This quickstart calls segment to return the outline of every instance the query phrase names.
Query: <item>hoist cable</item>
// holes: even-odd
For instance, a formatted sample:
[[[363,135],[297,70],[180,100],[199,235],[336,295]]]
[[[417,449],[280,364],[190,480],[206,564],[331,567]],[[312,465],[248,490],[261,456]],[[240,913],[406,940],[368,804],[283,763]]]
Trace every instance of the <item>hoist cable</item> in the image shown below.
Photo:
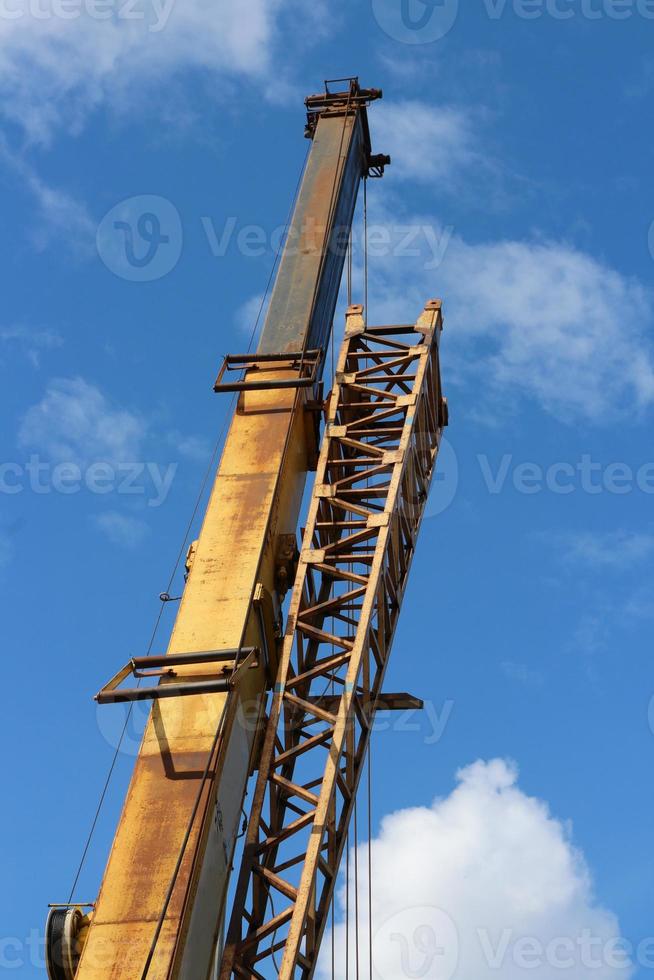
[[[364,204],[363,213],[364,235],[364,244],[363,248],[364,254],[364,325],[367,327],[369,321],[368,314],[368,218],[367,195],[367,177],[364,177],[364,185],[363,194]]]
[[[347,262],[347,303],[348,307],[352,305],[352,283],[353,261],[353,244],[352,227],[350,227],[348,243]]]
[[[356,957],[355,970],[356,980],[359,980],[359,900],[358,849],[358,797],[355,795],[354,806],[354,888],[355,910],[355,945]]]
[[[349,935],[350,917],[349,913],[350,907],[350,879],[349,868],[350,862],[349,827],[346,838],[346,898],[345,921],[346,925],[345,946],[345,980],[349,979]]]
[[[372,736],[370,736],[368,746],[367,785],[368,845],[368,926],[369,948],[369,980],[373,979],[373,934],[372,929],[373,925],[372,904],[372,792],[371,788],[372,778]]]

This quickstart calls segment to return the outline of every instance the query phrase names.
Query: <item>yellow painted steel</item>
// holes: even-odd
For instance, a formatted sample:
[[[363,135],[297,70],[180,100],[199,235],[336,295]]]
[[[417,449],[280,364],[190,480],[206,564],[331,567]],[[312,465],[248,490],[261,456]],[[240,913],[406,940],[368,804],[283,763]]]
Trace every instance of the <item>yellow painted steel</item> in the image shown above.
[[[251,601],[254,586],[260,582],[271,595],[275,586],[275,543],[278,533],[295,533],[308,465],[304,393],[290,389],[242,393],[226,443],[173,632],[168,652],[195,652],[264,645]],[[140,980],[196,798],[210,749],[229,696],[221,694],[167,699],[156,702],[147,725],[78,971],[76,980]],[[216,812],[215,799],[223,790],[240,805],[245,784],[220,787],[225,755],[234,727],[239,700],[248,704],[250,718],[260,709],[265,685],[264,665],[246,671],[231,704],[219,745],[215,774],[199,811],[147,979],[154,980],[190,975],[184,962],[185,945],[207,841]],[[225,889],[216,887],[210,897],[210,918],[216,936],[224,913]],[[184,679],[202,676],[216,667],[198,665],[177,670]],[[291,377],[290,373],[260,371],[257,379]],[[250,725],[243,743],[252,754],[255,728]],[[193,980],[202,979],[193,969]],[[226,853],[227,867],[232,853]]]

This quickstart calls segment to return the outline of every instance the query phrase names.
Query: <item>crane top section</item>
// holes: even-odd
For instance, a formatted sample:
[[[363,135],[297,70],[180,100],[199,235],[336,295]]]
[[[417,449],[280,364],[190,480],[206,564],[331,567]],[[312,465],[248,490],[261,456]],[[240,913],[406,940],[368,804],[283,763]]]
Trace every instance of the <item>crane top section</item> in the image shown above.
[[[372,156],[367,113],[367,105],[383,96],[380,89],[362,89],[356,77],[325,82],[325,92],[306,98],[307,124],[305,132],[312,143],[272,294],[258,350],[261,355],[295,352],[324,351],[327,345],[336,306],[354,213],[360,180],[368,176],[381,176],[390,158],[382,155]]]

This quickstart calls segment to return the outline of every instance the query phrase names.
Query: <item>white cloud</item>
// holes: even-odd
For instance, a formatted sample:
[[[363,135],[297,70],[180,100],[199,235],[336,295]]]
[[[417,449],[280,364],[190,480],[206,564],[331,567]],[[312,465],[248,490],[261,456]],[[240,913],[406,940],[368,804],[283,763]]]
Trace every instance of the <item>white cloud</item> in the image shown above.
[[[631,567],[649,558],[654,552],[654,534],[619,530],[608,532],[584,532],[558,536],[556,540],[563,549],[566,560],[592,566],[599,569],[610,567],[624,569]]]
[[[122,547],[130,549],[136,548],[142,544],[149,532],[149,526],[143,521],[120,513],[116,511],[107,511],[95,517],[95,522],[98,527],[109,539],[113,543]]]
[[[374,147],[376,152],[389,153],[392,158],[392,173],[397,179],[422,182],[447,181],[446,185],[438,184],[437,190],[448,189],[449,182],[474,161],[481,162],[475,144],[471,111],[455,106],[437,106],[417,101],[407,100],[398,102],[384,102],[383,110],[374,115]]]
[[[206,440],[202,436],[185,435],[177,430],[173,430],[168,433],[167,440],[169,444],[183,457],[194,462],[202,462],[207,463],[211,456],[211,448]]]
[[[38,215],[40,222],[33,235],[37,248],[44,249],[55,236],[64,239],[71,251],[84,255],[92,254],[96,232],[96,224],[91,217],[84,203],[80,202],[66,191],[47,185],[36,173],[25,166],[23,170],[26,177],[27,186],[32,192],[36,202]]]
[[[643,287],[590,256],[559,242],[502,242],[473,246],[456,239],[443,267],[444,285],[454,310],[454,326],[466,340],[486,339],[490,347],[487,365],[494,383],[534,397],[552,414],[581,416],[610,421],[633,405],[639,409],[654,402],[654,370],[646,330],[651,322],[650,300]]]
[[[449,232],[431,217],[413,216],[400,222],[384,213],[371,220],[389,229],[391,242],[384,255],[371,258],[370,272],[371,317],[374,322],[402,322],[419,311],[427,298],[443,296],[446,321],[447,374],[450,379],[475,382],[478,411],[496,413],[518,396],[538,402],[548,412],[564,420],[588,419],[609,423],[630,412],[641,410],[654,403],[654,371],[651,340],[652,310],[650,294],[639,282],[564,242],[535,240],[471,243]],[[412,229],[410,252],[406,229]]]
[[[654,619],[654,589],[651,582],[639,587],[633,595],[627,600],[624,611],[628,620],[632,620]]]
[[[578,650],[589,657],[603,652],[608,649],[610,633],[609,624],[609,616],[614,611],[610,601],[605,604],[600,612],[583,612],[573,633],[571,641],[567,646],[573,651]]]
[[[84,463],[89,461],[132,462],[142,460],[142,446],[147,430],[147,424],[140,416],[126,409],[113,405],[100,389],[81,378],[61,378],[50,381],[42,400],[27,411],[19,427],[18,439],[20,447],[47,453],[54,460]]]
[[[19,324],[0,328],[0,343],[8,348],[17,347],[27,357],[34,367],[39,367],[43,351],[59,348],[63,345],[63,338],[55,331],[51,329],[39,330],[27,328],[23,325]]]
[[[54,14],[58,6],[53,0],[38,3],[39,18],[30,13],[29,0],[20,0],[12,6],[21,16],[0,18],[0,89],[3,115],[24,128],[34,141],[47,141],[56,128],[63,126],[73,131],[81,127],[88,113],[101,105],[123,108],[153,97],[172,76],[183,70],[202,70],[214,73],[213,90],[218,82],[255,81],[266,94],[269,81],[282,88],[287,71],[281,58],[273,74],[271,65],[284,21],[293,35],[308,29],[307,18],[322,31],[325,5],[319,2],[313,12],[304,3],[275,0],[249,0],[246,8],[229,0],[142,0],[132,3],[116,0],[110,5],[109,19],[99,19],[94,10],[108,7],[87,1],[65,5],[73,12],[68,20]]]
[[[265,320],[270,299],[270,292],[265,298],[263,294],[256,294],[252,296],[238,307],[235,316],[235,320],[238,330],[249,337],[252,336],[256,324],[257,332],[259,332]]]
[[[517,771],[511,763],[498,759],[485,763],[480,761],[458,773],[458,785],[448,797],[435,800],[431,807],[417,807],[397,812],[383,819],[380,834],[372,843],[374,966],[380,980],[406,980],[406,976],[421,976],[438,980],[523,980],[526,970],[521,957],[526,956],[534,980],[555,980],[562,975],[561,959],[568,958],[567,974],[578,980],[628,978],[634,973],[630,964],[621,969],[614,966],[612,941],[620,935],[617,917],[597,904],[585,859],[571,843],[569,829],[551,815],[546,804],[525,794],[517,785]],[[358,871],[360,884],[360,950],[367,951],[367,863],[360,850]],[[344,888],[339,895],[341,921],[335,932],[337,976],[344,976]],[[331,975],[330,937],[323,944],[322,977]],[[353,903],[354,860],[350,858],[351,910]],[[353,947],[354,925],[350,925],[350,951]],[[352,952],[349,975],[354,976],[354,956]],[[366,952],[360,961],[365,976]]]
[[[83,255],[91,254],[95,245],[96,225],[84,204],[62,189],[53,187],[45,183],[28,160],[10,149],[0,134],[0,158],[19,179],[21,188],[30,192],[36,205],[36,223],[32,235],[33,241],[39,251],[47,246],[54,236],[64,240],[71,251]]]

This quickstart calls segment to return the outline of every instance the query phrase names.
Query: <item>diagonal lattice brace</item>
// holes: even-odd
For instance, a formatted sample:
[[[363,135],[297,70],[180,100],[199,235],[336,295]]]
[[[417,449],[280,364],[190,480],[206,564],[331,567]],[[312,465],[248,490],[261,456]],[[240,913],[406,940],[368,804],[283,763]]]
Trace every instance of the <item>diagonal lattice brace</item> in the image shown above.
[[[350,307],[334,385],[268,722],[220,977],[279,978],[312,978],[327,916],[397,621],[447,414],[440,381],[439,342],[442,326],[441,302],[430,301],[414,327],[365,327],[361,307]]]

